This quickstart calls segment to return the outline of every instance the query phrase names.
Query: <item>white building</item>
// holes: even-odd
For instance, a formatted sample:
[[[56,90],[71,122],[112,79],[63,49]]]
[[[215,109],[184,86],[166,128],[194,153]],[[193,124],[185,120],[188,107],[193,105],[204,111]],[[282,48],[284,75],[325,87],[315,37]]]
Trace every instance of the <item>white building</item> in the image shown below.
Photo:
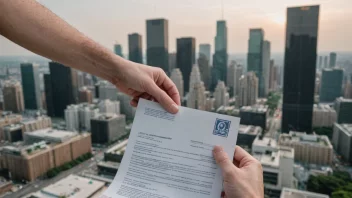
[[[211,111],[215,110],[214,106],[215,102],[215,99],[213,98],[207,98],[206,101],[206,105],[205,110],[207,111]]]
[[[205,110],[206,110],[206,98],[207,100],[206,94],[206,90],[203,82],[202,82],[200,73],[198,65],[193,65],[190,77],[190,83],[189,92],[187,98],[187,107],[196,109]]]
[[[228,106],[229,100],[229,92],[228,94],[227,89],[224,82],[222,81],[218,81],[218,83],[215,89],[214,95],[215,101],[215,109],[219,108],[221,106]]]
[[[67,130],[74,131],[79,131],[79,113],[78,115],[79,106],[77,105],[70,105],[64,110],[65,116],[66,126]]]
[[[243,67],[241,65],[237,65],[235,68],[235,77],[234,90],[234,94],[236,97],[239,93],[240,87],[240,79],[243,74]]]
[[[115,114],[119,115],[120,113],[120,102],[118,101],[112,101],[108,99],[100,101],[98,105],[100,113],[106,113]]]
[[[240,80],[239,93],[237,98],[236,101],[238,107],[247,106],[255,105],[258,97],[258,79],[254,73],[253,72],[249,72],[248,74],[241,77]]]
[[[317,105],[315,103],[313,111],[313,123],[312,121],[313,127],[332,127],[337,120],[337,115],[335,109],[334,109],[328,105],[321,104]]]
[[[66,126],[67,130],[74,131],[78,131],[83,130],[90,131],[91,127],[90,120],[95,117],[100,113],[99,109],[94,104],[82,103],[83,104],[73,105],[69,105],[65,111],[65,116]]]
[[[99,99],[102,100],[108,99],[113,100],[117,100],[117,94],[118,92],[115,86],[107,81],[100,81],[99,84]]]
[[[98,116],[100,112],[98,108],[94,105],[82,105],[79,109],[79,113],[80,127],[82,130],[91,131],[91,119],[92,119]]]
[[[305,191],[289,188],[283,188],[281,194],[280,198],[329,198],[329,196],[328,195],[316,193]]]
[[[182,74],[179,68],[174,68],[171,74],[171,79],[175,84],[177,88],[180,95],[181,100],[184,96],[184,83]]]
[[[190,82],[189,89],[190,89],[195,86],[193,85],[196,83],[202,82],[201,78],[201,74],[199,68],[197,64],[194,64],[192,68],[192,70],[190,76]]]

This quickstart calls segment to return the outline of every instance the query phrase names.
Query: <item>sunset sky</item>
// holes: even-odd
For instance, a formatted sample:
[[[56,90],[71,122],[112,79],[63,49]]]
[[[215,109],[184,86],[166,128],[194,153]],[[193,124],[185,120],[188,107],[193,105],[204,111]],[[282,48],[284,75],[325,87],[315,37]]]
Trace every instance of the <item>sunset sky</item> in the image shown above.
[[[143,45],[145,49],[145,20],[153,18],[165,18],[169,20],[169,42],[170,52],[175,51],[176,38],[190,36],[195,37],[197,46],[201,43],[211,43],[213,49],[216,24],[216,20],[221,19],[221,0],[106,0],[102,1],[92,0],[37,0],[82,32],[107,47],[111,49],[115,41],[122,44],[124,53],[127,53],[127,34],[137,32],[143,35]],[[265,38],[271,42],[272,52],[283,52],[286,14],[286,8],[292,6],[320,4],[320,17],[318,50],[322,52],[327,51],[352,51],[352,0],[237,0],[223,0],[224,8],[224,18],[227,22],[228,30],[228,43],[229,53],[246,53],[249,33],[249,28],[260,27],[265,30]],[[27,55],[31,53],[15,45],[3,37],[0,37],[0,55]]]

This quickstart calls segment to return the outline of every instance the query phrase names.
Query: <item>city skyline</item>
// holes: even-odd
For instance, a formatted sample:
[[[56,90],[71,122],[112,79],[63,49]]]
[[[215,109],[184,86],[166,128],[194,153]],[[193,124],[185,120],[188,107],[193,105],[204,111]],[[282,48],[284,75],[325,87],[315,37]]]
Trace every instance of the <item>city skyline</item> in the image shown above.
[[[221,19],[221,2],[214,2],[209,0],[187,2],[183,0],[176,3],[167,3],[159,0],[155,0],[151,3],[147,4],[143,2],[132,1],[126,2],[117,2],[109,1],[101,5],[97,6],[94,1],[87,1],[83,4],[78,0],[74,2],[70,2],[70,8],[65,7],[67,1],[56,2],[45,0],[39,1],[79,30],[111,50],[115,41],[119,42],[123,47],[123,53],[127,55],[128,47],[128,34],[135,32],[142,34],[142,38],[146,38],[146,31],[145,22],[147,19],[164,18],[169,21],[169,29],[169,52],[176,52],[176,38],[181,37],[195,37],[198,43],[208,43],[212,45],[212,53],[214,50],[213,41],[216,31],[216,21]],[[262,2],[253,7],[253,2],[250,0],[237,5],[228,0],[224,0],[224,20],[226,20],[228,28],[228,53],[245,53],[247,48],[248,32],[249,28],[264,28],[266,33],[266,38],[272,42],[272,52],[284,52],[284,36],[286,7],[302,4],[302,5],[321,4],[321,15],[319,31],[319,35],[318,52],[327,51],[351,51],[352,41],[347,39],[345,35],[352,34],[352,21],[344,19],[352,18],[352,14],[345,11],[352,3],[347,0],[340,0],[336,1],[326,0],[319,1],[315,0],[305,1],[301,0],[293,2],[285,1],[278,3],[274,0],[270,6]],[[32,55],[29,52],[13,44],[3,37],[0,37],[0,56],[5,55]],[[143,53],[146,50],[145,39],[143,39]],[[130,9],[137,11],[131,15]],[[79,15],[77,11],[80,10]]]

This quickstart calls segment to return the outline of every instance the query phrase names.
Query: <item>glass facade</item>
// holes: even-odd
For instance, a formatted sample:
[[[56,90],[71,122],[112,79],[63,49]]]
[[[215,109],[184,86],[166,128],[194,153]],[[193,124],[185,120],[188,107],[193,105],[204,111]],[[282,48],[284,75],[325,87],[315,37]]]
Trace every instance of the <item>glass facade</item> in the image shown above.
[[[21,65],[21,69],[22,85],[24,98],[25,108],[34,110],[37,109],[41,109],[42,105],[41,104],[40,83],[39,74],[39,69],[37,65],[34,65],[30,63],[24,63],[22,64]]]
[[[189,92],[190,78],[190,76],[192,69],[193,64],[195,64],[195,49],[196,43],[195,38],[180,38],[178,39],[177,40],[177,56],[176,54],[177,67],[180,68],[183,78],[184,84],[183,82],[184,87],[184,91],[185,93]]]
[[[139,34],[136,33],[128,35],[129,51],[129,60],[130,60],[137,63],[143,63],[142,43],[142,36]]]
[[[335,101],[338,97],[342,96],[342,89],[344,73],[343,69],[324,69],[322,72],[321,88],[320,93],[320,102],[331,103]]]

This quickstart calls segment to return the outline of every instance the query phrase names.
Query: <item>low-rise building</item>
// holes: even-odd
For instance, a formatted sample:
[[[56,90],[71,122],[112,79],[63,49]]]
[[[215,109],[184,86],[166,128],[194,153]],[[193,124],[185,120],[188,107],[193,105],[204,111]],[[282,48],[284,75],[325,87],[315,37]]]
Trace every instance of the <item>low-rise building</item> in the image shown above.
[[[12,125],[8,125],[3,128],[3,133],[4,131],[3,137],[4,135],[4,140],[11,142],[23,141],[23,132],[22,125],[20,124],[10,124]]]
[[[106,151],[104,153],[104,159],[105,161],[109,161],[114,162],[121,163],[121,161],[127,146],[128,140],[125,140],[121,142],[112,147]]]
[[[313,127],[332,127],[334,123],[335,123],[337,119],[337,115],[335,109],[326,104],[322,104],[316,105],[315,103],[313,111],[313,119],[312,123]]]
[[[351,162],[352,162],[352,124],[341,124],[335,123],[333,131],[333,134],[332,143],[337,153],[341,155],[342,156],[344,160]]]
[[[99,172],[100,175],[108,175],[114,177],[116,174],[119,168],[120,164],[121,163],[109,161],[102,161],[97,164],[97,165]]]
[[[292,131],[288,134],[281,134],[279,138],[278,143],[280,146],[284,146],[294,148],[295,152],[295,160],[299,162],[310,164],[326,165],[330,165],[332,163],[333,153],[333,148],[327,136],[321,135],[312,134],[308,134],[301,132],[296,132]]]
[[[335,102],[335,108],[337,115],[337,123],[342,124],[352,124],[352,99],[348,99],[340,97],[341,98],[337,98]]]
[[[256,137],[262,133],[262,128],[257,126],[247,125],[240,125],[238,135],[237,141],[237,145],[238,145],[244,148],[252,148],[252,145]]]
[[[306,191],[299,190],[291,188],[283,188],[281,193],[280,198],[329,198],[329,196],[324,194],[315,193]]]
[[[273,152],[278,150],[278,145],[276,140],[272,138],[266,137],[259,135],[258,134],[252,144],[252,155],[259,154],[264,154],[267,152]]]
[[[239,108],[238,108],[235,106],[220,106],[216,111],[216,113],[228,115],[238,117],[240,116],[240,112]]]
[[[22,116],[17,114],[13,114],[10,112],[3,112],[3,114],[1,118],[0,119],[0,140],[4,140],[4,136],[3,129],[4,126],[18,123],[22,120]]]
[[[30,132],[38,130],[52,127],[52,123],[51,118],[45,115],[40,115],[40,116],[25,118],[24,117],[20,123],[23,125],[23,133],[28,132]]]
[[[266,125],[268,114],[268,106],[262,105],[256,105],[252,106],[245,106],[240,108],[240,115],[241,121],[240,119],[240,124],[246,125],[250,125],[259,126],[264,130],[266,129]]]

